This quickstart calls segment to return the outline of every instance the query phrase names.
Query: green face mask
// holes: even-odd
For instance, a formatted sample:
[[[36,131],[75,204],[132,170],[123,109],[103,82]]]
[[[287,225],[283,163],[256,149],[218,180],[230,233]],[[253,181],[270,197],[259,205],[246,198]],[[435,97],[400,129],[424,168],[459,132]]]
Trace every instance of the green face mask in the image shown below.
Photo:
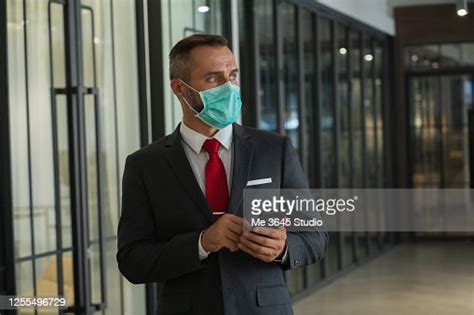
[[[197,117],[210,126],[219,129],[221,129],[237,121],[239,116],[242,104],[240,96],[240,89],[239,87],[228,82],[217,87],[202,91],[198,91],[183,81],[179,80],[191,89],[199,94],[203,104],[203,109],[198,113],[188,102],[185,97],[184,100],[190,109],[194,112],[196,117]]]

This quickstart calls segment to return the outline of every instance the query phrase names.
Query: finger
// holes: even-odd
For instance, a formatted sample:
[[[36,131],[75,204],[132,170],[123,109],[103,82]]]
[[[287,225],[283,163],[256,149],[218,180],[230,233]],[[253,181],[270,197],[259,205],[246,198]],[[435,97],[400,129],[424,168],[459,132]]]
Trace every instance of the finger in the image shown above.
[[[271,228],[261,227],[257,227],[252,230],[252,231],[259,234],[267,236],[271,238],[278,239],[285,239],[286,237],[286,230]]]
[[[235,222],[228,222],[228,224],[226,225],[228,228],[228,229],[237,234],[240,235],[242,234],[243,230],[242,226],[234,223]]]
[[[243,237],[249,240],[262,246],[278,249],[279,247],[279,240],[274,239],[251,232],[250,233],[246,232],[243,235]]]
[[[243,226],[243,218],[235,215],[229,214],[228,214],[232,223],[236,224],[240,226]]]
[[[226,213],[220,218],[231,221],[237,224],[243,224],[243,218],[235,215],[234,214]]]
[[[227,231],[224,235],[225,238],[230,240],[235,243],[239,243],[240,241],[240,236],[242,235],[233,232],[231,231]]]
[[[227,248],[232,251],[235,251],[239,249],[238,246],[238,244],[233,241],[229,239],[224,239],[223,242],[223,247]]]
[[[248,254],[256,258],[266,262],[270,262],[273,261],[273,258],[269,256],[265,255],[263,255],[254,251],[250,248],[245,245],[246,244],[240,243],[239,242],[238,247],[239,249]]]
[[[275,255],[276,250],[273,248],[265,246],[260,245],[249,240],[243,237],[241,237],[240,242],[253,251],[260,254],[267,256],[271,256]]]

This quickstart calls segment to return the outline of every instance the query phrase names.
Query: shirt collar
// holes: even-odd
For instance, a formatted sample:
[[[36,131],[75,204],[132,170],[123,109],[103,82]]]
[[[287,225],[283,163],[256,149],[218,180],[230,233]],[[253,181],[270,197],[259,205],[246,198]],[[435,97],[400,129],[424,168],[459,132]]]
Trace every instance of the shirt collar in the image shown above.
[[[192,150],[199,154],[204,143],[208,139],[214,138],[219,141],[220,144],[227,150],[229,150],[231,146],[232,140],[233,129],[232,124],[229,125],[224,128],[218,130],[214,136],[210,138],[207,137],[190,128],[183,122],[181,122],[180,127],[180,133],[184,142],[192,148]]]

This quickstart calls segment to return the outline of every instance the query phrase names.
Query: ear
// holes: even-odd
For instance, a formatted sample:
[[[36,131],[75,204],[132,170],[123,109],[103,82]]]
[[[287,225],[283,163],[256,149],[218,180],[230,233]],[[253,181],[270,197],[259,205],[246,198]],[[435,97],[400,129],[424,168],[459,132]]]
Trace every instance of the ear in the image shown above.
[[[173,92],[178,98],[182,98],[185,94],[185,88],[183,84],[177,79],[172,79],[170,82],[170,86]]]

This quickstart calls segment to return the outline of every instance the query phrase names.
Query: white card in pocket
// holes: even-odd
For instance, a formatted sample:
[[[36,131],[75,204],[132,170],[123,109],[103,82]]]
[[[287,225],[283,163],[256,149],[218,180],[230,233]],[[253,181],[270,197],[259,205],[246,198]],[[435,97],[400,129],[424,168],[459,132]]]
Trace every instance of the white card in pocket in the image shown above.
[[[265,178],[250,180],[247,182],[247,186],[252,186],[265,184],[270,183],[272,182],[272,178],[270,176],[269,178]]]

